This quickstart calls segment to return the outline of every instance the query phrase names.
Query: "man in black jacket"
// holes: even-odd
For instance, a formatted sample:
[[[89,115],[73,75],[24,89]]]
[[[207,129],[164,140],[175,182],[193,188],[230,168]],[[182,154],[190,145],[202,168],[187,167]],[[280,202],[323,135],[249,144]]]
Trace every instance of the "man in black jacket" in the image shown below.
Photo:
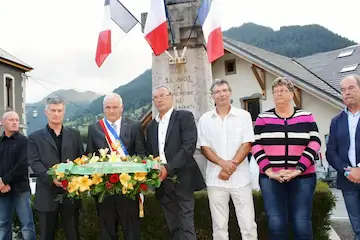
[[[32,210],[30,204],[30,191],[28,175],[28,167],[26,154],[28,141],[26,137],[19,133],[19,115],[15,112],[6,112],[3,116],[2,120],[4,127],[4,132],[0,139],[0,210],[0,239],[5,240],[12,240],[12,229],[13,209],[15,208],[21,224],[21,231],[24,240],[36,240],[36,235],[34,225]]]
[[[156,195],[160,202],[172,240],[186,239],[191,240],[196,240],[196,235],[194,225],[194,210],[195,206],[194,191],[200,190],[206,187],[205,183],[199,168],[193,156],[196,147],[197,139],[197,130],[193,114],[189,111],[173,109],[173,95],[169,88],[162,86],[155,89],[153,96],[154,103],[159,112],[155,119],[150,122],[146,130],[147,139],[146,144],[148,152],[155,156],[159,156],[163,164],[160,175],[162,182],[160,188],[156,189]],[[179,183],[175,183],[166,177],[173,177],[176,175]]]
[[[28,155],[28,161],[37,179],[34,207],[38,212],[40,232],[40,240],[50,240],[54,239],[56,230],[58,225],[58,217],[60,214],[66,235],[67,240],[75,240],[79,239],[79,233],[78,229],[79,223],[79,218],[80,200],[74,201],[65,197],[62,203],[56,201],[57,195],[65,193],[61,182],[57,179],[53,180],[46,172],[56,164],[75,159],[82,156],[84,150],[79,131],[69,128],[63,126],[63,119],[65,111],[65,106],[63,100],[59,98],[48,98],[45,110],[48,120],[48,124],[42,129],[35,131],[29,136]]]

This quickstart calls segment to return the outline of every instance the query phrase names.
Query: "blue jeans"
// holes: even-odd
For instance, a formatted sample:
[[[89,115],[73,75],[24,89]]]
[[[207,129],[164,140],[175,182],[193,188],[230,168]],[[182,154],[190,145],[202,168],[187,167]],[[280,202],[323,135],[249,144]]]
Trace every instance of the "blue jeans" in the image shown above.
[[[359,185],[355,187],[358,189],[347,191],[346,190],[342,191],[346,207],[352,227],[352,228],[355,233],[355,240],[360,240],[360,187]]]
[[[280,183],[277,181],[261,175],[259,181],[264,203],[265,212],[268,218],[269,240],[285,240],[289,239],[288,232],[288,223],[292,223],[293,234],[295,240],[313,240],[312,221],[311,219],[312,215],[313,196],[316,184],[316,176],[296,178],[284,183]]]
[[[28,191],[26,192],[17,193],[13,192],[9,192],[9,193],[0,197],[0,240],[12,240],[12,228],[14,208],[20,221],[21,227],[22,239],[27,240],[36,240],[36,235],[34,223],[33,218],[33,214],[30,203],[30,192]]]

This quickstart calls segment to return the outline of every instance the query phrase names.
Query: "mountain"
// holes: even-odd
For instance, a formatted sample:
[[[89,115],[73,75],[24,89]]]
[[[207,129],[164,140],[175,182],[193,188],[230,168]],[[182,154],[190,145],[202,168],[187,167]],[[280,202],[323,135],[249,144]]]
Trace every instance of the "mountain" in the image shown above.
[[[40,101],[36,103],[26,105],[27,112],[26,116],[27,118],[28,130],[28,134],[36,130],[45,126],[47,122],[47,119],[44,113],[46,103],[46,99],[50,97],[60,97],[66,102],[65,120],[73,118],[75,116],[79,116],[83,114],[93,112],[89,108],[89,104],[102,95],[89,91],[83,92],[79,92],[75,90],[71,89],[67,90],[62,89],[54,92],[50,94]],[[33,118],[33,111],[35,108],[38,114],[36,118]]]
[[[297,58],[312,55],[316,53],[330,51],[347,47],[357,43],[332,32],[329,30],[321,26],[316,24],[301,26],[283,26],[277,32],[270,28],[252,23],[246,23],[239,27],[235,27],[223,32],[224,35],[235,40],[251,45],[282,55],[292,58]]]
[[[232,28],[223,32],[224,36],[276,53],[293,58],[297,58],[310,55],[321,52],[325,52],[346,47],[357,43],[338,35],[323,27],[315,24],[302,26],[285,26],[276,31],[271,28],[251,23],[246,23],[241,26]],[[126,113],[135,118],[139,114],[133,114],[135,110],[146,105],[151,104],[152,85],[151,80],[151,70],[147,70],[127,84],[121,86],[114,90],[122,96]],[[92,102],[88,107],[92,114],[100,114],[102,111],[102,105],[103,95]],[[80,112],[75,117],[81,117],[85,115],[90,115],[85,112]]]

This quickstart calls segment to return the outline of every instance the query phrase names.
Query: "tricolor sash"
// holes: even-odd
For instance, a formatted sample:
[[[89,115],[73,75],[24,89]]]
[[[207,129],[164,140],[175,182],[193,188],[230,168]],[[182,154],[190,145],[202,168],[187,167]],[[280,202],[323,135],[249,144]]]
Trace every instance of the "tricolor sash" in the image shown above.
[[[116,131],[111,125],[107,119],[103,118],[103,119],[99,121],[101,127],[102,127],[105,137],[110,149],[113,151],[117,151],[119,155],[126,156],[128,155],[128,152],[125,146],[120,137],[116,132]]]

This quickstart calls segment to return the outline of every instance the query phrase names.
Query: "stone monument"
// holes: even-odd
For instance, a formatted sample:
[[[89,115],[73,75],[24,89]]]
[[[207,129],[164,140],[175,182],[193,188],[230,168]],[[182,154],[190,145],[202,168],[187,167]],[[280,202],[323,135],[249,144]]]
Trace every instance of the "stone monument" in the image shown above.
[[[167,0],[169,39],[169,47],[168,51],[169,55],[165,53],[159,56],[152,56],[152,84],[153,88],[160,85],[165,85],[171,88],[175,96],[174,108],[187,110],[193,113],[197,124],[201,115],[213,108],[213,102],[211,98],[210,89],[212,82],[212,73],[211,64],[208,62],[207,53],[204,46],[204,38],[201,27],[196,20],[199,6],[201,0]],[[201,153],[197,150],[194,156],[203,174],[205,173],[206,160]],[[143,27],[146,21],[146,13],[143,13],[141,19]],[[153,105],[153,117],[158,113]]]

